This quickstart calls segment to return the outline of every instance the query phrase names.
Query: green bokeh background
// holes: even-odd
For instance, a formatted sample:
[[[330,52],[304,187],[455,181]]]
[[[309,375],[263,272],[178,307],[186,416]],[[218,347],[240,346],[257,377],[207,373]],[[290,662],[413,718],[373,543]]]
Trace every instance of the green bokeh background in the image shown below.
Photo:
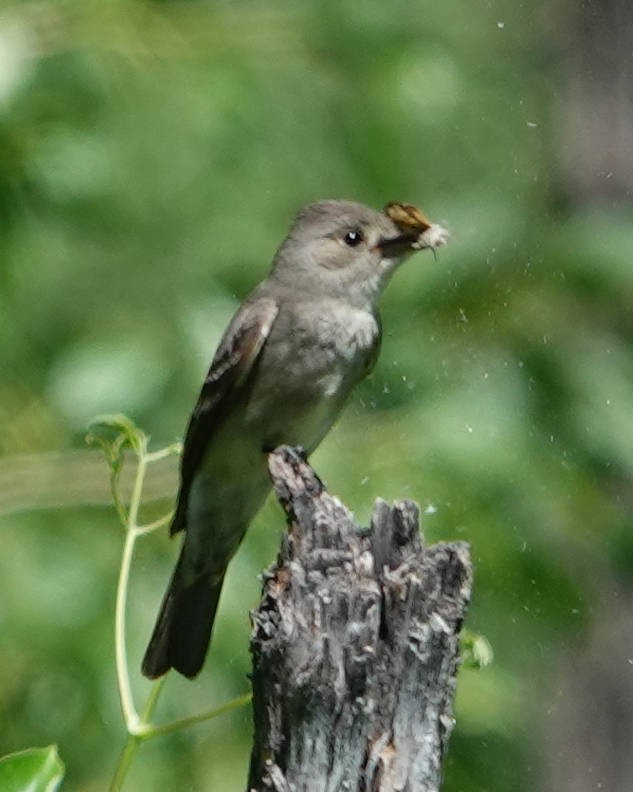
[[[0,297],[2,544],[0,568],[0,754],[57,741],[71,789],[102,790],[112,774],[124,737],[114,676],[112,620],[122,535],[113,511],[103,502],[108,473],[82,445],[88,422],[100,412],[126,412],[151,435],[154,448],[179,439],[216,342],[240,299],[263,277],[296,209],[315,198],[346,197],[380,207],[389,200],[412,201],[453,230],[452,242],[437,257],[418,255],[395,277],[381,305],[385,335],[380,362],[312,461],[330,488],[366,522],[374,497],[420,501],[428,541],[458,538],[472,542],[477,582],[467,624],[492,642],[496,661],[489,670],[461,672],[444,790],[450,792],[548,789],[549,737],[555,730],[561,676],[605,607],[615,607],[633,575],[631,530],[633,281],[631,207],[622,201],[591,208],[565,192],[560,165],[559,103],[564,80],[547,10],[500,0],[482,4],[391,1],[68,2],[11,5],[0,14]],[[158,716],[165,719],[220,704],[248,689],[248,610],[257,603],[260,570],[272,561],[285,522],[277,504],[267,502],[230,570],[207,668],[195,683],[170,678]],[[248,709],[143,746],[130,775],[129,790],[243,790],[252,736]],[[135,566],[128,637],[139,701],[149,688],[136,671],[177,547],[163,533],[144,540]],[[34,472],[53,469],[59,491],[43,496]],[[175,484],[167,475],[162,509]]]

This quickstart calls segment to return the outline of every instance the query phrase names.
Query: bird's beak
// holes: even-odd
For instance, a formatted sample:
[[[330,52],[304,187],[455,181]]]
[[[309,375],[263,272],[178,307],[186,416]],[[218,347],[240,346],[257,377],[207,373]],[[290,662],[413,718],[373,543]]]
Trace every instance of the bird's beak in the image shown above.
[[[393,202],[386,205],[383,212],[390,218],[400,233],[383,237],[379,242],[378,246],[384,258],[395,258],[420,249],[429,248],[435,249],[448,241],[449,236],[448,231],[438,224],[431,223],[421,211],[413,205]]]
[[[380,251],[383,258],[396,258],[414,250],[413,246],[417,238],[417,235],[405,234],[401,234],[393,237],[384,237],[380,239],[377,246]]]

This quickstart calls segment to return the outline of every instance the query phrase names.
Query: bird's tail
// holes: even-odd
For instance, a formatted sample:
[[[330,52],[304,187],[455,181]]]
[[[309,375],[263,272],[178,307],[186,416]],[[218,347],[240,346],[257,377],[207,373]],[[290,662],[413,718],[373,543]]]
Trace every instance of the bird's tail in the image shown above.
[[[209,645],[216,612],[224,577],[224,570],[219,574],[204,573],[192,581],[184,581],[184,546],[164,598],[142,664],[142,673],[152,679],[160,677],[172,668],[189,678],[195,677],[202,668]]]

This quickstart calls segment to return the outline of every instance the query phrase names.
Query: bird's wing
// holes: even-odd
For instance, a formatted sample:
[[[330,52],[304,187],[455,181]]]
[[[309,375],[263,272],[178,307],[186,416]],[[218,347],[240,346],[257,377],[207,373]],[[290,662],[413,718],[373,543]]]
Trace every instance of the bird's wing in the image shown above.
[[[181,463],[181,480],[177,506],[171,529],[172,535],[186,527],[186,506],[190,487],[197,469],[201,462],[214,431],[230,408],[236,390],[246,381],[267,339],[279,310],[277,303],[273,299],[259,298],[244,304],[235,316],[222,339],[206,377],[187,429]]]

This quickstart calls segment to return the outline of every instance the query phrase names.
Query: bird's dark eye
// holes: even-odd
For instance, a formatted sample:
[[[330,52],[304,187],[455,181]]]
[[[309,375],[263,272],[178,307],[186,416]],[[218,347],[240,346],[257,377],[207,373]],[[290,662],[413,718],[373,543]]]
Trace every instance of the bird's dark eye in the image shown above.
[[[351,247],[355,247],[361,243],[364,238],[363,233],[358,229],[354,229],[356,230],[349,231],[344,235],[344,240],[347,245]]]

